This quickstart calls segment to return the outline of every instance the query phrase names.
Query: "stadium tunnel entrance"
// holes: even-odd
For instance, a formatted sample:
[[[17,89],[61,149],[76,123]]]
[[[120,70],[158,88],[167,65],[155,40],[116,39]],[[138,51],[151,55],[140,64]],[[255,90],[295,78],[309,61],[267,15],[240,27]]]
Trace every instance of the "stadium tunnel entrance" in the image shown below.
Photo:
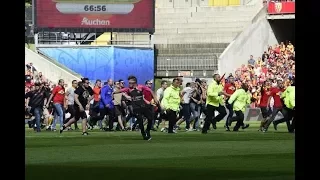
[[[294,46],[295,44],[295,19],[276,19],[274,20],[269,20],[270,25],[279,43],[282,42],[286,43],[289,41],[291,41]]]

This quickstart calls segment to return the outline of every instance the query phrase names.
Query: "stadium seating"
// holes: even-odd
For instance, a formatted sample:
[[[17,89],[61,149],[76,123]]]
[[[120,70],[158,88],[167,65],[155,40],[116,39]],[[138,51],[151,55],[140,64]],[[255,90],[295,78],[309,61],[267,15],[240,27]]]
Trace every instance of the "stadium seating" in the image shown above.
[[[156,29],[154,43],[157,44],[181,44],[204,43],[209,43],[202,40],[206,36],[206,40],[212,43],[230,43],[232,39],[246,27],[250,24],[253,18],[262,7],[262,4],[250,6],[243,6],[221,7],[196,7],[174,8],[162,8],[160,7],[156,9]],[[223,38],[215,38],[217,37],[225,37]],[[176,36],[174,39],[171,37]],[[190,39],[191,35],[193,38]]]
[[[252,21],[256,15],[262,8],[262,3],[254,0],[254,5],[230,6],[217,6],[213,2],[213,7],[209,7],[209,1],[207,0],[194,2],[182,0],[172,0],[171,2],[166,0],[158,0],[155,15],[155,30],[154,41],[157,52],[157,76],[173,75],[182,70],[192,70],[194,76],[202,77],[205,70],[208,76],[218,69],[218,59],[230,42],[246,28],[252,24]],[[228,5],[238,3],[235,1]]]

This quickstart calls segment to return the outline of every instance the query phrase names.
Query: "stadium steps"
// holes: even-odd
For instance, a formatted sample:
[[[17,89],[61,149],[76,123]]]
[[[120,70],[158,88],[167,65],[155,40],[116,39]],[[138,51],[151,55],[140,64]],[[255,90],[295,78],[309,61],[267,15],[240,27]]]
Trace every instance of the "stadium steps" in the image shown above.
[[[92,42],[91,41],[91,45],[103,45],[110,44],[111,38],[111,33],[107,32],[106,32],[102,34],[98,37]]]
[[[204,43],[229,43],[252,22],[252,20],[262,7],[262,3],[257,2],[255,5],[245,6],[212,7],[194,7],[170,8],[156,8],[155,18],[156,20],[154,42],[156,44],[181,44]]]
[[[182,49],[159,49],[158,52],[159,56],[163,55],[172,54],[204,54],[217,53],[221,53],[223,52],[225,48],[207,48],[203,49],[193,48],[186,48]]]
[[[60,79],[64,79],[65,83],[69,85],[71,84],[72,80],[80,80],[81,76],[80,74],[76,73],[63,65],[52,59],[46,56],[42,53],[41,54],[41,50],[38,50],[39,53],[34,52],[31,50],[27,48],[25,48],[25,60],[27,63],[31,62],[33,63],[35,67],[37,67],[40,72],[42,72],[45,77],[49,80],[53,82],[57,82],[59,78]]]
[[[149,43],[150,41],[149,33],[113,33],[112,36],[113,44],[129,45],[133,44],[140,45],[138,44],[144,45]]]
[[[195,55],[174,56],[170,55],[158,57],[157,60],[157,70],[176,70],[180,69],[181,70],[212,70],[212,68],[216,67],[218,62],[217,61],[217,57],[215,54],[207,55],[199,55],[195,54]]]
[[[157,44],[155,45],[156,49],[167,49],[178,48],[176,49],[183,48],[203,48],[201,49],[206,48],[225,48],[230,44],[228,43],[210,43],[206,44]]]

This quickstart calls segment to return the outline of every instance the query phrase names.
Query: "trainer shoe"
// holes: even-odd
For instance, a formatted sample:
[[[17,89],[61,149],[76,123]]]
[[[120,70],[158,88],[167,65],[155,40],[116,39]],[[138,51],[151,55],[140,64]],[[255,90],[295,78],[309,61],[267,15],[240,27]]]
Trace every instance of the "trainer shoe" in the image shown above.
[[[151,134],[150,136],[150,131],[146,131],[146,140],[149,141],[152,139]]]
[[[277,125],[275,121],[273,121],[273,125],[275,130],[277,131],[277,127],[278,123]]]
[[[213,124],[213,129],[217,129],[217,128],[216,124]]]
[[[229,126],[225,125],[224,128],[225,126],[226,131],[230,131],[230,130]]]
[[[249,127],[251,125],[247,124],[244,124],[246,125],[242,126],[242,129],[245,129]]]
[[[85,136],[89,135],[87,132],[84,132],[81,134]]]

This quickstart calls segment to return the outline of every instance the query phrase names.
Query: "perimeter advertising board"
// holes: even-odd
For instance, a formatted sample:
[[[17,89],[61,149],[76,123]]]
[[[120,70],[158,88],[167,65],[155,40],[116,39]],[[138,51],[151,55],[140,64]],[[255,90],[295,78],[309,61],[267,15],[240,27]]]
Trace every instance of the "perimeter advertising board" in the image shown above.
[[[46,28],[66,28],[97,29],[114,29],[111,31],[121,31],[121,29],[139,29],[139,31],[152,32],[154,31],[154,0],[35,0],[35,25],[37,29]]]

